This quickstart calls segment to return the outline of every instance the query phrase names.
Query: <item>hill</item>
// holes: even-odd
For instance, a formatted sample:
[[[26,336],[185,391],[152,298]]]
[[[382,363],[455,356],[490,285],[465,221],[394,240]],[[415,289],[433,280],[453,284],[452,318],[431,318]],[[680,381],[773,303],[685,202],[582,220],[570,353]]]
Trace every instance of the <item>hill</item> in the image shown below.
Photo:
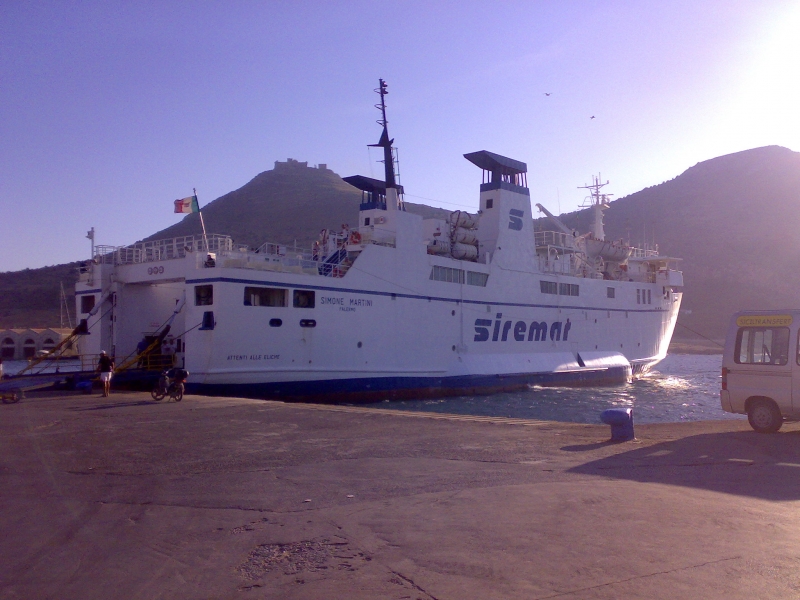
[[[358,221],[358,215],[361,193],[324,165],[310,167],[304,162],[289,159],[285,162],[276,161],[274,170],[262,172],[242,187],[220,197],[201,209],[207,232],[229,235],[239,244],[257,247],[267,241],[282,244],[310,248],[322,229],[338,228],[343,224],[355,225]],[[197,234],[202,231],[198,214],[187,214],[180,222],[145,239],[150,240]],[[407,210],[426,218],[446,216],[450,211],[406,202]]]
[[[74,285],[78,279],[78,262],[27,270],[0,273],[0,328],[59,327],[61,322],[60,286],[62,282],[74,325]],[[66,328],[68,320],[64,314],[64,325]]]

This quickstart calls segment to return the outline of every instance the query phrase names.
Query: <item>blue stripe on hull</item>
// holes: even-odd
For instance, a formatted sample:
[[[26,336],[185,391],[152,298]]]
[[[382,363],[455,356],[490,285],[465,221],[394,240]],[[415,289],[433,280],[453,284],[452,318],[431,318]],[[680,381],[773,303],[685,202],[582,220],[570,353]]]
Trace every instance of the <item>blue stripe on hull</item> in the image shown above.
[[[438,377],[393,377],[284,382],[269,382],[249,384],[209,384],[187,383],[187,392],[216,396],[231,396],[292,401],[343,402],[370,402],[390,399],[434,398],[448,396],[479,395],[520,390],[529,385],[552,386],[588,386],[617,385],[625,383],[631,379],[631,369],[625,365],[603,369],[587,369],[565,372],[476,376]]]

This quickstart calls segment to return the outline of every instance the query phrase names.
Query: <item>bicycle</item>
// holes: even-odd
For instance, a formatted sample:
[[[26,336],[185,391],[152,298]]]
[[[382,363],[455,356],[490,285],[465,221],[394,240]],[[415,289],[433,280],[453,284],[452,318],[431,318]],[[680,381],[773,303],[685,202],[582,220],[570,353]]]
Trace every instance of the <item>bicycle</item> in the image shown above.
[[[155,387],[151,391],[151,395],[155,401],[159,401],[168,396],[174,401],[179,402],[182,400],[185,389],[185,383],[189,373],[183,369],[175,369],[174,375],[171,379],[168,371],[163,371]]]

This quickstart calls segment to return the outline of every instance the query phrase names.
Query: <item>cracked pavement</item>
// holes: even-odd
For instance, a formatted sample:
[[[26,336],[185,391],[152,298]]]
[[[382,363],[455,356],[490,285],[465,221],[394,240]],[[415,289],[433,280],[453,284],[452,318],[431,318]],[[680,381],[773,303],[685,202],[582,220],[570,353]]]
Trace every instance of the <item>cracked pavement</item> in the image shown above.
[[[609,445],[607,426],[419,413],[340,406],[297,405],[241,399],[188,396],[180,403],[155,403],[144,393],[113,393],[110,398],[44,391],[0,411],[0,598],[145,598],[353,598],[429,599],[800,598],[800,425],[788,424],[776,435],[755,435],[745,421],[637,425],[635,442]]]

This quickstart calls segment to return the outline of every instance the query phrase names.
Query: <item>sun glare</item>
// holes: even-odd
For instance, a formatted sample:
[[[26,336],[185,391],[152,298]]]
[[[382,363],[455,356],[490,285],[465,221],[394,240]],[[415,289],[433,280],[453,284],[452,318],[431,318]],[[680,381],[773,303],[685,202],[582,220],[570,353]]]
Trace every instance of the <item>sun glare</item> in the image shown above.
[[[727,120],[730,134],[744,146],[749,147],[767,144],[778,144],[800,152],[800,111],[797,106],[800,95],[800,34],[800,6],[794,5],[779,16],[766,28],[761,43],[755,43],[753,56],[747,61],[739,79],[739,93],[733,100]]]

